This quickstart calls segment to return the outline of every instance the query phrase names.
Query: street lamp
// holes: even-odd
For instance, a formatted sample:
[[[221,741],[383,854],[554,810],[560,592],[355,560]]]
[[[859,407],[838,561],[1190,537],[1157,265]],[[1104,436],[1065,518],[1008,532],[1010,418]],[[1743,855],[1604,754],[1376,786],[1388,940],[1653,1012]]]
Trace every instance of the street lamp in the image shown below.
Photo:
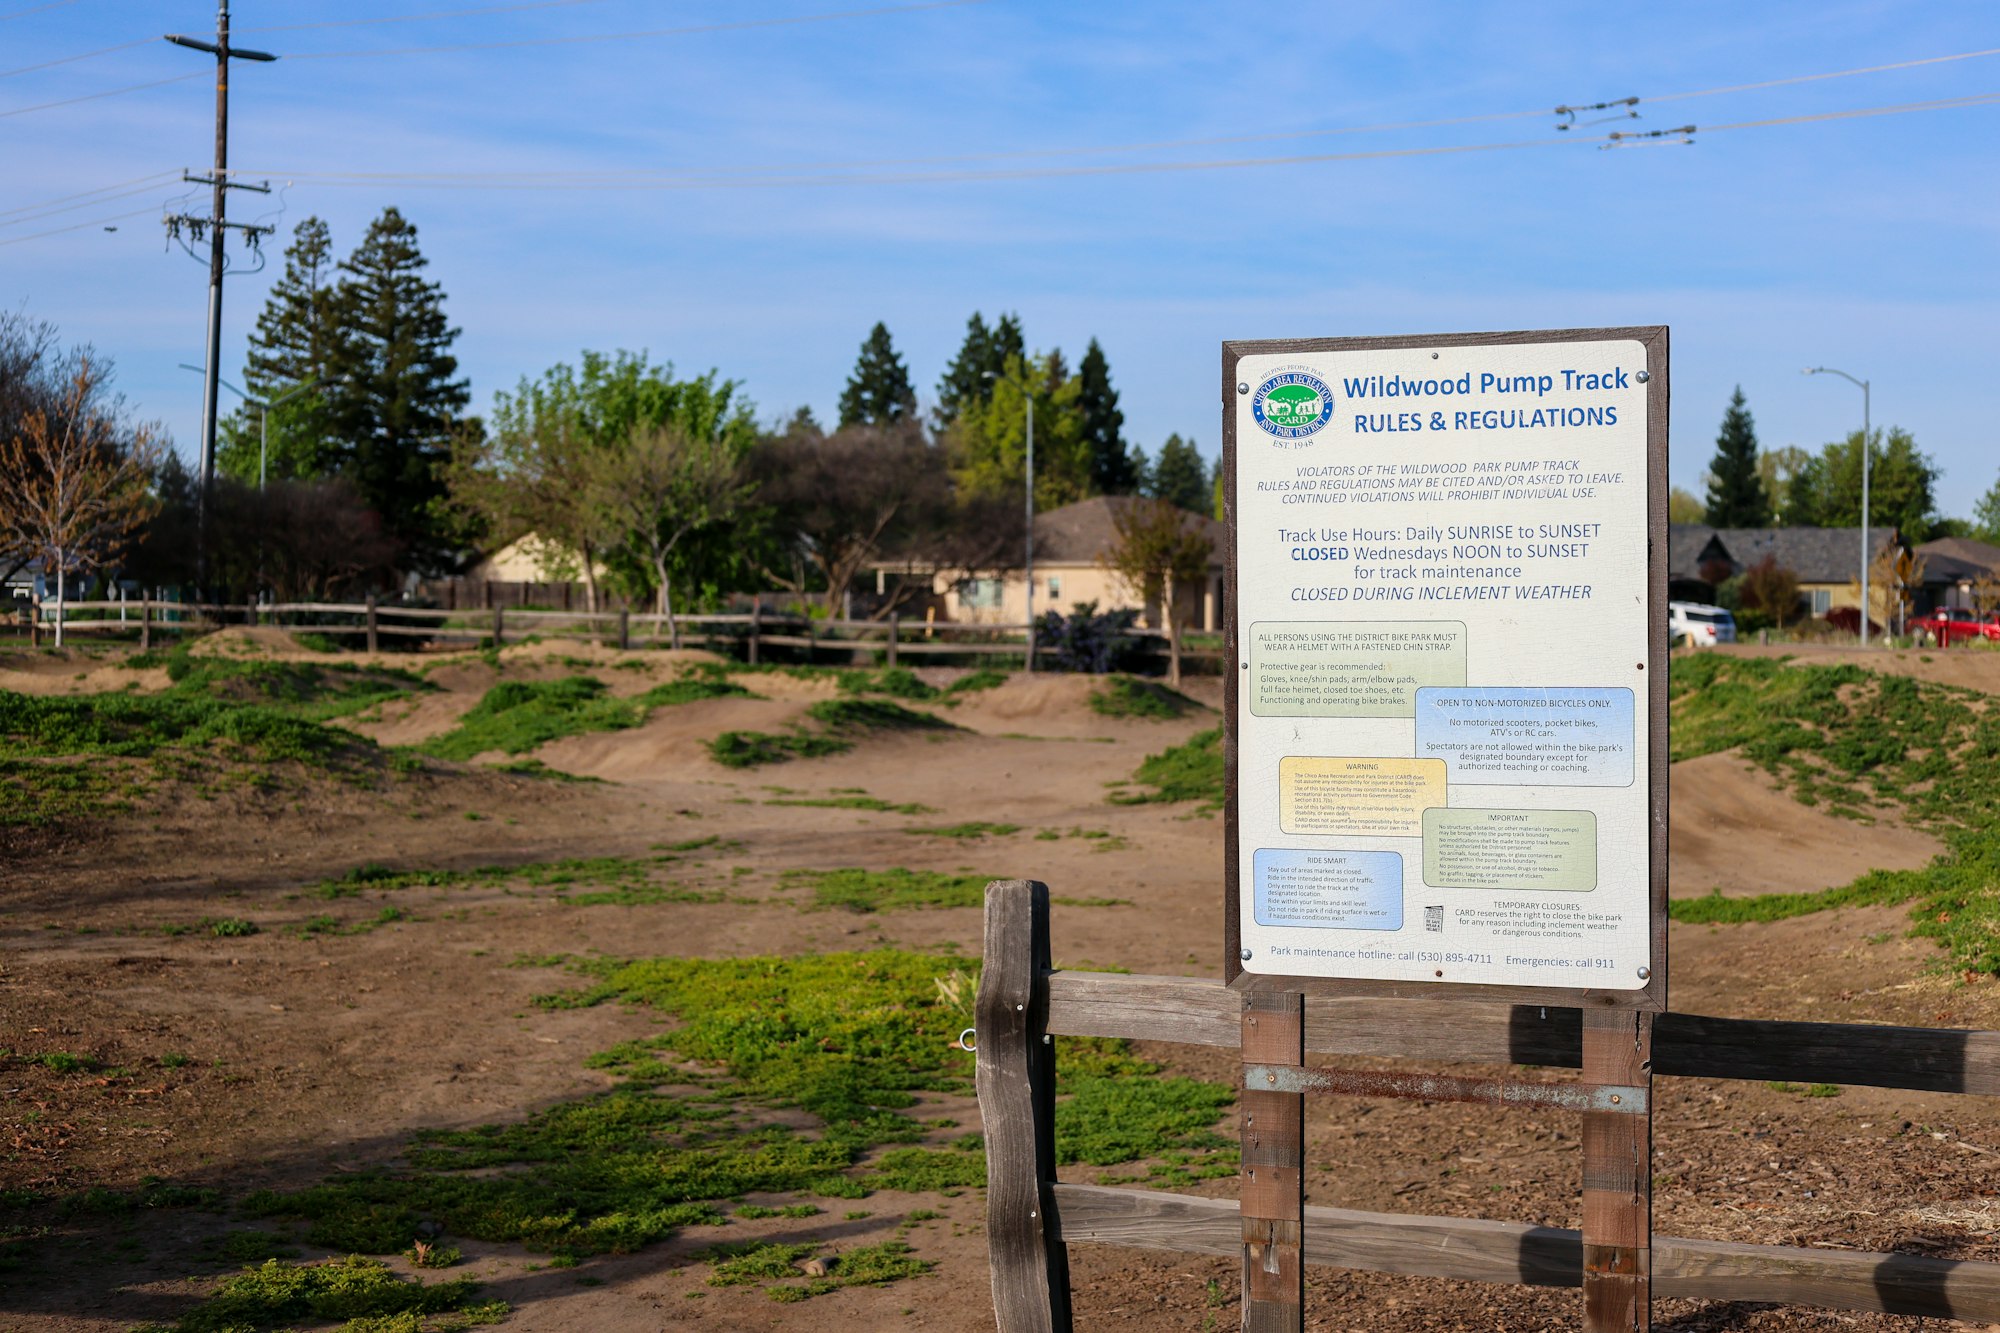
[[[268,456],[268,417],[271,410],[321,383],[321,376],[313,376],[274,399],[267,401],[256,399],[218,375],[217,382],[238,395],[248,404],[259,409],[260,431],[260,454],[259,487],[260,492],[265,488]],[[203,367],[180,363],[180,368],[202,374],[206,373]]]
[[[1026,485],[1025,511],[1026,515],[1025,555],[1027,639],[1026,668],[1031,673],[1035,668],[1036,627],[1034,617],[1033,525],[1034,517],[1034,447],[1033,392],[1026,383],[1021,383],[1026,405],[1026,456],[1025,463]],[[993,380],[1000,378],[997,371],[982,372],[982,379]]]
[[[1862,480],[1861,515],[1861,600],[1859,634],[1861,646],[1865,648],[1868,642],[1869,614],[1869,571],[1872,553],[1870,542],[1870,515],[1871,395],[1870,382],[1856,377],[1844,371],[1821,366],[1802,369],[1804,375],[1834,374],[1860,387],[1864,397],[1864,428],[1861,442]]]

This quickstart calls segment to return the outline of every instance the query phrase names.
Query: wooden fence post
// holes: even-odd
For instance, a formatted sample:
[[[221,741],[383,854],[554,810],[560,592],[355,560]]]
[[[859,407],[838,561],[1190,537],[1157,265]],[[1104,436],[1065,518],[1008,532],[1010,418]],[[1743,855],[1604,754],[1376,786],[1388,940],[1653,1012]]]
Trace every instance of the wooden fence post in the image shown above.
[[[492,642],[496,651],[504,645],[504,607],[495,604],[493,608]],[[487,583],[486,587],[489,591],[489,599],[491,584]]]
[[[620,651],[629,651],[630,645],[629,614],[629,607],[620,609],[618,621],[618,644]]]
[[[1027,672],[1032,673],[1036,670],[1037,640],[1036,627],[1032,620],[1027,627],[1025,658],[1025,665]]]
[[[886,665],[891,668],[897,667],[898,658],[898,645],[900,613],[892,613],[889,623],[889,631],[887,643]]]
[[[1303,1328],[1303,1094],[1245,1087],[1239,1104],[1241,1155],[1240,1205],[1243,1320],[1244,1333],[1300,1333]],[[1304,997],[1298,993],[1266,992],[1245,995],[1242,1009],[1241,1058],[1244,1065],[1304,1066]]]
[[[987,1224],[994,1308],[1001,1333],[1068,1333],[1072,1329],[1067,1256],[1054,1206],[1054,1046],[1044,1038],[1050,953],[1048,888],[1038,881],[991,882],[986,891],[983,966],[976,1003],[976,1084],[983,1118],[988,1170]]]
[[[371,591],[366,598],[365,617],[366,649],[372,655],[378,651],[378,604],[377,595]]]
[[[806,664],[810,665],[814,663],[816,657],[817,637],[817,623],[810,613],[809,605],[805,611],[807,645],[806,650]]]
[[[1654,1014],[1602,1007],[1583,1009],[1582,1081],[1608,1088],[1625,1102],[1615,1109],[1586,1111],[1583,1115],[1583,1212],[1581,1232],[1586,1333],[1647,1333],[1650,1328],[1651,1212],[1651,1044]]]
[[[151,602],[150,597],[142,593],[139,647],[141,652],[149,651],[150,647],[151,613]]]
[[[759,640],[761,628],[761,595],[753,600],[747,646],[747,664],[754,666],[759,663]]]
[[[1169,645],[1169,679],[1172,686],[1177,689],[1181,686],[1181,644],[1178,625],[1170,619],[1168,635]]]

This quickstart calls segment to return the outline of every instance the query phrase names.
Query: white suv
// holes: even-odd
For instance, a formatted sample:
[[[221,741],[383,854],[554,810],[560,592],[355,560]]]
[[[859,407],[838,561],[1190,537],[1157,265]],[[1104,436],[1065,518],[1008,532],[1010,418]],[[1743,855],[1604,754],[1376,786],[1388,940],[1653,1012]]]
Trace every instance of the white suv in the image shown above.
[[[1669,602],[1669,641],[1683,637],[1690,646],[1703,647],[1736,642],[1736,627],[1732,614],[1727,610],[1716,606],[1685,602]]]

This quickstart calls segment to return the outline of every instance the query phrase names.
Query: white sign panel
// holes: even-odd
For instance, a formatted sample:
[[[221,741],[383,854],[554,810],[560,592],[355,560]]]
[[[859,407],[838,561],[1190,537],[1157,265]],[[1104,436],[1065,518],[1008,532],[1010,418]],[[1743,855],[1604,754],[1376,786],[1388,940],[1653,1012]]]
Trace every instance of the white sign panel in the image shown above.
[[[1613,990],[1643,990],[1650,974],[1647,349],[1638,340],[1404,347],[1242,356],[1234,369],[1239,927],[1243,971],[1281,976]]]

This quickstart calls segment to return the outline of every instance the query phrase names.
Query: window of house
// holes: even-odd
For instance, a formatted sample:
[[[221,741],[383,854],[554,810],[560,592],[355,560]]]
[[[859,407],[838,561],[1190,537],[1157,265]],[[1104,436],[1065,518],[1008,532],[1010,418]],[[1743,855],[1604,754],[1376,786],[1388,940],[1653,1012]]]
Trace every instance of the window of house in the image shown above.
[[[961,588],[961,602],[966,608],[974,610],[996,609],[1001,606],[1002,585],[999,579],[982,578],[969,580]]]
[[[1048,596],[1053,599],[1061,596],[1061,578],[1057,575],[1050,575],[1047,581]]]
[[[1812,613],[1816,616],[1823,616],[1829,612],[1830,608],[1831,591],[1827,589],[1814,589],[1811,594],[1812,602]]]

